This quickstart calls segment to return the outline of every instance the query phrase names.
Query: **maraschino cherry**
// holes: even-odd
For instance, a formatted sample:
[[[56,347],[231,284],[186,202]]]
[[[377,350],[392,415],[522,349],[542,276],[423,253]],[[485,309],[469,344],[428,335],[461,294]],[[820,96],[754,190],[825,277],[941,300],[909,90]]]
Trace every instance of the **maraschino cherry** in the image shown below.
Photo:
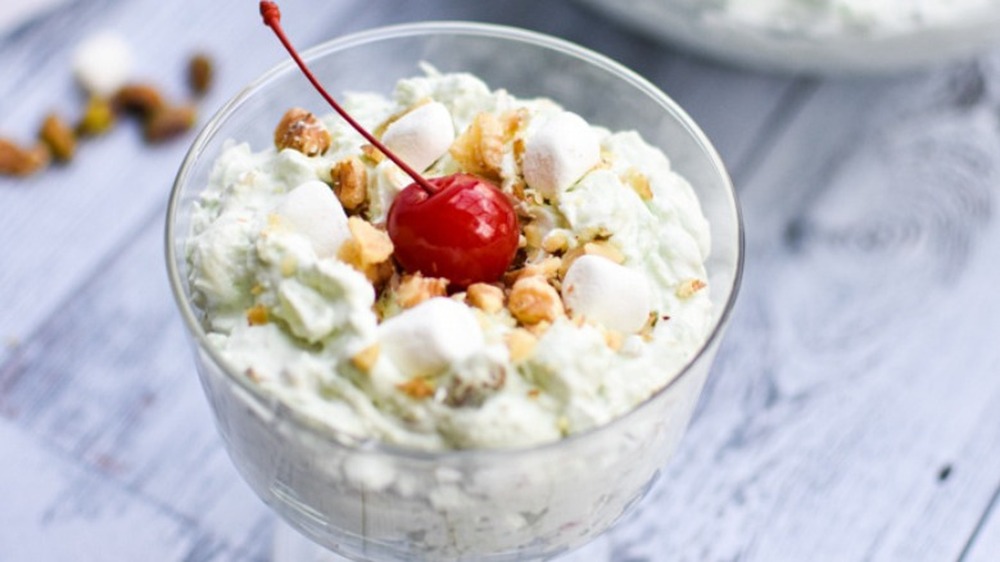
[[[271,28],[309,81],[342,118],[415,181],[398,194],[389,209],[387,227],[397,261],[405,270],[430,276],[446,278],[460,288],[476,282],[495,282],[509,267],[517,250],[520,231],[516,214],[510,201],[496,186],[476,176],[461,174],[425,179],[362,127],[330,96],[309,69],[285,35],[280,24],[280,10],[275,2],[261,0],[259,8],[265,24]]]

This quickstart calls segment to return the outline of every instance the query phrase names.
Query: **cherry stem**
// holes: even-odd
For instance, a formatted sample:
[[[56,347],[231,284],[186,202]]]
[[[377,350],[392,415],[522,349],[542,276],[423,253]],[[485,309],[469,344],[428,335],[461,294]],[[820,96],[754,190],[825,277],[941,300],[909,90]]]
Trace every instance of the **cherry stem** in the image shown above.
[[[334,99],[325,89],[301,58],[285,34],[280,23],[280,9],[275,2],[263,0],[260,3],[260,13],[266,26],[270,27],[306,77],[321,95],[346,122],[408,175],[429,195],[434,195],[437,191],[431,184],[385,146],[350,116]]]

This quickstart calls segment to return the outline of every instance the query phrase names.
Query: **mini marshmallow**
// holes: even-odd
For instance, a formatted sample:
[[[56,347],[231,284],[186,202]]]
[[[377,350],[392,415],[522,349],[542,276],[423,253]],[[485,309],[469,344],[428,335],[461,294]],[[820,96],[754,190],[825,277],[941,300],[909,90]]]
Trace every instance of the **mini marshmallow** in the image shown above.
[[[551,117],[527,140],[523,157],[522,169],[525,180],[529,186],[535,189],[544,197],[551,200],[555,199],[565,190],[574,184],[589,170],[600,163],[600,144],[596,134],[587,122],[579,116],[570,112],[561,112]]]
[[[301,234],[309,239],[318,257],[322,258],[335,256],[340,248],[351,236],[348,226],[348,219],[342,206],[330,187],[321,181],[313,180],[302,184],[290,191],[274,211],[281,218],[280,225]]]
[[[132,71],[132,60],[131,49],[122,37],[112,32],[105,32],[89,37],[76,48],[73,60],[73,72],[80,85],[90,94],[103,97],[110,97],[128,81]]]
[[[454,127],[450,112],[444,105],[438,102],[432,102],[420,106],[405,114],[387,127],[381,140],[386,146],[416,171],[422,172],[447,152],[455,138]]]
[[[573,261],[563,280],[561,291],[564,302],[573,314],[601,324],[610,329],[624,333],[633,333],[641,329],[647,322],[651,308],[651,294],[647,279],[638,272],[597,255],[584,255]]]
[[[466,305],[444,297],[436,297],[427,300],[388,319],[379,326],[380,350],[391,359],[403,374],[410,377],[427,375],[439,372],[448,366],[466,359],[480,350],[484,345],[482,330],[473,312]]]

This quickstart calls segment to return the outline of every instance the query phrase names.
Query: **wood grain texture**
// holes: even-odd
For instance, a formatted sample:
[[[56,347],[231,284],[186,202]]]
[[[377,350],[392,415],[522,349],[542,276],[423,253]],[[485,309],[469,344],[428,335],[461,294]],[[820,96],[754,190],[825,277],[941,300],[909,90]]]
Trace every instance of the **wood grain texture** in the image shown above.
[[[688,109],[718,146],[741,193],[746,217],[747,265],[741,300],[689,436],[638,512],[614,530],[563,561],[774,560],[984,561],[1000,559],[1000,345],[1000,301],[994,288],[1000,275],[1000,227],[995,215],[1000,181],[1000,52],[931,71],[884,79],[806,80],[752,73],[710,63],[635,38],[620,28],[594,23],[594,15],[570,2],[359,1],[288,3],[286,25],[302,45],[373,25],[423,19],[474,19],[538,29],[598,49],[648,77]],[[31,560],[267,560],[273,518],[236,475],[214,431],[165,279],[161,237],[166,193],[189,138],[153,150],[139,144],[135,129],[124,127],[86,146],[76,163],[25,182],[0,179],[0,238],[0,277],[0,337],[10,341],[0,348],[0,451],[8,462],[0,463],[0,562]],[[201,106],[206,115],[282,55],[262,33],[253,5],[237,0],[202,3],[183,11],[171,2],[88,0],[0,38],[0,132],[29,139],[43,112],[56,106],[69,114],[77,107],[67,60],[77,39],[104,26],[120,29],[136,46],[137,67],[180,97],[180,70],[187,52],[204,48],[219,59],[219,85]],[[290,17],[306,5],[311,17]]]
[[[1000,353],[996,345],[1000,302],[990,290],[1000,273],[995,257],[1000,249],[1000,231],[993,216],[1000,159],[996,122],[995,77],[984,62],[896,80],[822,83],[758,165],[752,162],[743,195],[748,237],[747,269],[742,300],[700,413],[680,454],[638,519],[612,535],[620,559],[735,560],[949,560],[958,558],[998,486],[1000,465],[997,443]]]

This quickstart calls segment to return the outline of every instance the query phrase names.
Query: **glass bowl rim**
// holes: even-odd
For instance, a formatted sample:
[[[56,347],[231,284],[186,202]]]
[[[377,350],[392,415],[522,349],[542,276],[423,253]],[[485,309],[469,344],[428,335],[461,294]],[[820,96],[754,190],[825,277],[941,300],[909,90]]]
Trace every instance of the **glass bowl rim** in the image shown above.
[[[383,26],[344,35],[318,44],[301,52],[307,62],[328,54],[389,39],[444,34],[494,38],[532,45],[574,57],[608,72],[646,94],[678,120],[706,154],[723,180],[734,216],[737,240],[735,269],[728,299],[710,332],[696,351],[669,382],[631,409],[608,422],[564,437],[558,440],[520,447],[429,450],[412,448],[345,433],[334,436],[330,428],[320,428],[316,422],[237,374],[228,364],[217,349],[208,342],[205,331],[185,293],[177,262],[175,221],[181,202],[180,196],[192,168],[220,127],[244,101],[261,88],[294,68],[294,62],[288,59],[272,67],[238,92],[219,108],[199,132],[185,156],[171,189],[168,203],[165,230],[165,250],[170,288],[189,335],[231,381],[247,392],[278,419],[290,419],[298,431],[302,430],[330,445],[365,453],[383,453],[390,456],[420,461],[458,460],[475,457],[507,457],[538,454],[565,448],[607,432],[624,423],[654,402],[687,375],[691,369],[722,336],[734,306],[743,275],[745,240],[741,207],[730,177],[717,150],[693,119],[673,100],[652,83],[613,59],[572,42],[546,34],[506,25],[459,21],[427,21]]]

